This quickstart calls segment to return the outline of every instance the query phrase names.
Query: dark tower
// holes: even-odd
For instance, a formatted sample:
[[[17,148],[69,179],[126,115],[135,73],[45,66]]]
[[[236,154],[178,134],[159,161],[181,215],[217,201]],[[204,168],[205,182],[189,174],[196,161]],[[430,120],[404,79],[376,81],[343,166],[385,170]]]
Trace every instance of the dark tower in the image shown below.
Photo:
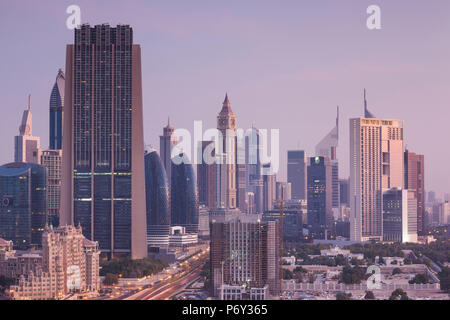
[[[65,80],[65,76],[63,71],[59,68],[56,80],[51,93],[49,107],[49,117],[49,141],[50,149],[55,150],[62,149],[62,136],[63,106],[64,102]]]
[[[186,232],[191,233],[198,233],[198,220],[199,212],[198,195],[195,175],[192,164],[188,161],[186,157],[181,154],[178,156],[184,159],[183,163],[177,164],[172,161],[171,193],[170,197],[171,201],[171,226],[182,226],[186,228]]]
[[[67,45],[66,62],[66,78],[64,107],[61,224],[80,224],[86,238],[98,242],[103,255],[109,258],[116,256],[130,256],[134,258],[147,257],[146,232],[144,153],[142,105],[141,62],[141,46],[133,44],[133,29],[127,25],[119,25],[114,27],[104,24],[93,27],[83,25],[75,30],[74,45]]]
[[[170,232],[170,200],[167,178],[163,163],[160,158],[157,152],[154,150],[149,152],[145,156],[145,180],[146,202],[147,232],[147,241],[148,245],[159,246],[167,246]]]

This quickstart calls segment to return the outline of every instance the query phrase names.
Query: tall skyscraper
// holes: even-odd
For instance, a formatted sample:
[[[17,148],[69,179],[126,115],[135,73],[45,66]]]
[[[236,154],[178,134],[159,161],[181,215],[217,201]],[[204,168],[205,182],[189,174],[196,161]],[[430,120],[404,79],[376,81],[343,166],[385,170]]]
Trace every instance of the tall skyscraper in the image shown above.
[[[263,210],[264,212],[268,211],[273,210],[274,207],[273,204],[276,199],[276,175],[277,174],[273,173],[271,174],[267,174],[263,176]],[[262,165],[265,168],[267,168],[267,170],[270,170],[270,163]]]
[[[280,291],[281,267],[280,255],[281,251],[280,242],[279,221],[261,221],[261,215],[236,214],[227,216],[222,219],[212,220],[210,227],[211,235],[210,267],[211,271],[211,294],[222,299],[244,299],[246,293],[250,299],[256,288],[260,295],[259,300],[266,299],[269,295],[278,296]]]
[[[171,221],[170,216],[170,198],[168,182],[164,166],[156,150],[152,150],[145,155],[145,181],[146,201],[147,235],[147,245],[157,247],[168,247],[169,243],[170,225]]]
[[[65,82],[65,78],[63,70],[59,69],[57,75],[56,80],[51,93],[49,107],[50,111],[49,120],[49,144],[50,149],[55,150],[62,149],[62,134],[63,110],[64,100]]]
[[[339,107],[337,107],[337,111],[336,124],[334,128],[322,139],[316,147],[316,155],[326,157],[329,159],[332,170],[332,205],[333,215],[336,220],[339,215],[340,202],[339,189],[339,164],[337,158],[337,150],[339,135]]]
[[[253,125],[249,134],[245,136],[245,169],[244,173],[245,177],[246,192],[254,194],[254,213],[262,213],[264,209],[264,184],[262,172],[262,166],[260,156],[261,143],[261,139],[259,131]]]
[[[209,164],[202,160],[202,162],[197,165],[197,182],[199,198],[199,204],[204,205],[209,208],[217,208],[217,173],[216,171],[218,166],[214,163]],[[200,141],[198,151],[199,153],[197,159],[203,159],[204,154],[215,156],[215,149],[213,141]]]
[[[349,206],[350,202],[349,197],[349,179],[339,179],[339,184],[340,200],[340,204]]]
[[[237,208],[236,172],[236,117],[231,109],[231,105],[227,95],[227,93],[221,110],[217,118],[217,128],[222,134],[222,153],[223,165],[218,165],[226,170],[225,175],[221,175],[221,179],[224,179],[225,188],[224,193],[225,193],[224,206],[228,208]]]
[[[81,223],[83,234],[90,240],[98,241],[102,254],[110,258],[116,256],[130,256],[134,258],[142,258],[147,256],[146,232],[144,155],[141,68],[141,50],[139,45],[133,44],[133,29],[127,25],[110,26],[106,24],[91,27],[87,24],[75,29],[74,44],[67,45],[64,115],[61,224],[68,225]]]
[[[377,119],[367,110],[367,103],[365,99],[364,104],[366,117],[350,119],[350,205],[351,209],[350,218],[351,227],[350,234],[353,241],[382,240],[382,194],[383,190],[394,188],[403,188],[403,120]]]
[[[0,198],[2,202],[0,209],[0,238],[13,241],[15,248],[22,249],[41,247],[42,232],[46,223],[47,217],[46,194],[46,170],[43,166],[32,163],[15,162],[0,166]]]
[[[171,177],[171,172],[172,164],[171,160],[173,155],[171,155],[173,147],[177,144],[177,140],[173,134],[175,129],[170,125],[170,119],[168,118],[167,126],[163,128],[163,134],[160,138],[160,156],[165,169],[168,181],[169,187],[170,189]]]
[[[62,150],[58,149],[55,150],[51,149],[41,150],[41,165],[47,169],[47,183],[46,187],[47,199],[47,207],[49,218],[49,223],[55,227],[59,225],[60,212],[61,200],[61,177],[62,155]]]
[[[292,199],[298,199],[302,200],[306,199],[306,185],[305,162],[305,152],[302,150],[292,150],[288,151],[287,158],[288,156],[287,173],[287,179],[290,184],[291,182],[292,194]]]
[[[424,232],[425,198],[424,175],[425,172],[424,168],[424,155],[420,155],[412,152],[406,149],[404,156],[404,188],[414,192],[414,195],[417,200],[417,225],[418,233],[421,234]]]
[[[308,226],[311,237],[318,239],[326,239],[331,234],[333,218],[332,203],[332,167],[328,158],[320,156],[311,157],[307,169],[307,206],[308,210],[307,214]]]
[[[39,163],[40,159],[40,138],[32,135],[32,125],[31,102],[31,97],[29,94],[28,99],[28,107],[23,113],[21,124],[19,128],[19,135],[15,137],[14,142],[15,148],[14,157],[14,161],[18,162]]]
[[[187,159],[178,165],[172,161],[172,178],[170,199],[171,201],[171,226],[181,226],[186,228],[186,232],[191,233],[197,233],[198,231],[199,206],[196,179],[192,164]],[[180,154],[180,158],[186,157]]]

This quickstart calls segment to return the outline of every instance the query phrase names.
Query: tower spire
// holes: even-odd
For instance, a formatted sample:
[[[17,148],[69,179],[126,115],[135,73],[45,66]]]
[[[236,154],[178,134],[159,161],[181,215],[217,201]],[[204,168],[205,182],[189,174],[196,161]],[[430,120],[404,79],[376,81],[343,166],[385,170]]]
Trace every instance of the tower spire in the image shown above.
[[[336,119],[337,137],[339,137],[339,106],[337,106],[337,115]]]
[[[228,96],[226,91],[226,94],[223,104],[229,104],[229,101]]]
[[[30,111],[31,107],[31,94],[29,94],[28,97],[28,111]]]
[[[367,105],[366,93],[366,89],[364,87],[364,117],[367,118],[375,118],[375,116],[368,110]]]
[[[221,113],[232,113],[231,106],[228,96],[228,94],[226,93],[222,108]]]

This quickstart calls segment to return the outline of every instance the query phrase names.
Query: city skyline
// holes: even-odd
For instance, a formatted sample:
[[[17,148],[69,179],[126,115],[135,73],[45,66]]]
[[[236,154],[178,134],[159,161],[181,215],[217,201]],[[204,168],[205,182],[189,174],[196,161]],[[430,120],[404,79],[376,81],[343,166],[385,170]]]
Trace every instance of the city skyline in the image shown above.
[[[434,116],[445,112],[450,96],[445,90],[450,63],[445,58],[450,52],[450,47],[441,41],[450,27],[445,21],[450,4],[440,0],[432,9],[419,1],[379,2],[382,12],[382,30],[370,31],[365,26],[367,1],[351,1],[340,5],[327,1],[323,5],[288,3],[289,10],[278,10],[266,2],[259,3],[259,10],[253,12],[251,2],[240,5],[236,3],[196,5],[190,10],[185,4],[137,3],[132,11],[123,10],[123,4],[111,3],[105,11],[102,5],[79,1],[83,23],[131,23],[136,30],[135,38],[143,47],[144,140],[158,149],[158,136],[169,115],[174,127],[192,129],[194,120],[203,120],[208,127],[213,128],[216,112],[224,93],[228,92],[240,127],[250,128],[253,121],[260,128],[280,128],[281,147],[279,180],[286,181],[286,150],[305,149],[307,156],[313,156],[315,146],[334,123],[336,105],[340,106],[340,144],[338,151],[340,178],[349,177],[348,118],[363,116],[362,89],[367,88],[368,108],[380,118],[401,119],[405,121],[405,146],[426,156],[426,191],[435,190],[439,197],[448,192],[446,183],[450,168],[440,165],[440,159],[447,151],[427,142],[431,139],[444,139],[450,132],[444,121],[446,117]],[[8,6],[9,14],[0,20],[2,26],[17,26],[18,21],[24,22],[15,31],[19,40],[10,38],[1,30],[0,36],[11,44],[5,48],[5,59],[0,64],[2,72],[1,91],[7,111],[1,122],[3,136],[15,135],[29,92],[33,97],[32,111],[36,114],[47,113],[49,94],[54,83],[54,71],[64,67],[65,44],[72,41],[73,33],[65,27],[67,3],[34,2],[9,3],[5,1],[0,6]],[[34,134],[41,137],[42,147],[48,146],[48,117],[34,116]],[[37,50],[31,60],[20,57],[38,44],[46,50]],[[13,142],[3,138],[0,145],[5,150],[13,150]],[[2,163],[12,162],[12,152],[4,152],[0,157]],[[13,58],[21,59],[24,63],[13,68],[5,63]],[[273,109],[284,111],[266,116]],[[432,127],[422,130],[426,123],[433,123]]]
[[[4,0],[0,5],[0,25],[2,48],[0,87],[3,107],[0,165],[0,300],[359,300],[450,300],[450,168],[445,161],[450,155],[448,144],[450,42],[444,40],[450,30],[450,2],[437,0],[432,8],[421,0],[386,0],[308,1],[288,0],[281,6],[269,0],[214,2],[202,0],[165,2],[157,0],[63,2],[59,1]],[[250,302],[233,315],[260,315]],[[216,307],[199,307],[214,315]],[[15,105],[22,97],[29,97],[23,106]],[[201,315],[189,308],[185,315]]]

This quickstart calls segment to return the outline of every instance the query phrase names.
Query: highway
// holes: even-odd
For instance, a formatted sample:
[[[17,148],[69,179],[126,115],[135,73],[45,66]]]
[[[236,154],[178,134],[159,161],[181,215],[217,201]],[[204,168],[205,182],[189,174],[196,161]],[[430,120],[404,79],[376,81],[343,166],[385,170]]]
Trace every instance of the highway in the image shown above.
[[[199,278],[202,268],[208,257],[208,255],[204,252],[193,257],[184,263],[184,270],[180,271],[173,275],[169,275],[165,278],[157,282],[153,285],[149,287],[147,286],[138,292],[133,293],[130,295],[119,297],[116,299],[135,300],[162,300],[167,299],[181,291],[194,281]]]

